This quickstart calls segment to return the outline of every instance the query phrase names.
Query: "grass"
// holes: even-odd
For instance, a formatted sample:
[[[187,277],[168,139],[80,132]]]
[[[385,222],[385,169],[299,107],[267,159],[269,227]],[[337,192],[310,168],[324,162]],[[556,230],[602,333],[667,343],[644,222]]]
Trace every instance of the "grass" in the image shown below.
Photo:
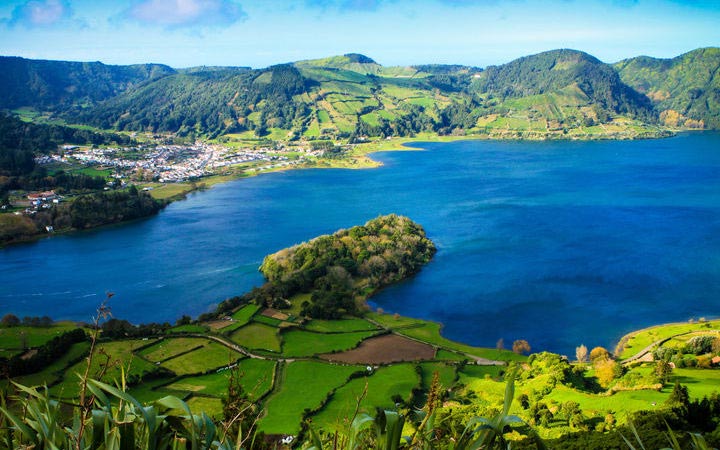
[[[252,317],[260,308],[260,306],[253,304],[247,304],[235,312],[231,316],[236,323],[238,322],[244,324],[248,323]]]
[[[244,390],[251,399],[255,400],[263,396],[271,389],[275,362],[267,360],[249,358],[239,362],[240,382]],[[165,386],[164,389],[183,392],[196,393],[219,397],[226,396],[230,374],[228,369],[223,371],[200,376],[184,378]]]
[[[607,411],[614,411],[618,420],[623,421],[632,411],[657,409],[668,398],[671,388],[666,387],[660,392],[652,390],[624,391],[618,392],[613,395],[597,395],[578,391],[562,385],[559,385],[546,397],[547,401],[554,401],[561,403],[568,401],[574,401],[579,403],[582,410],[586,413],[592,413],[603,414]],[[522,391],[518,389],[516,394]]]
[[[300,330],[291,330],[283,333],[283,343],[282,352],[284,356],[292,357],[309,356],[333,352],[348,350],[356,347],[363,340],[375,334],[374,332],[370,331],[328,334],[311,332]]]
[[[208,331],[208,329],[206,326],[194,324],[183,325],[174,327],[167,331],[170,333],[204,333]]]
[[[434,358],[438,360],[453,361],[460,361],[469,359],[465,355],[455,352],[454,352],[441,349],[436,352],[436,358]]]
[[[253,317],[253,321],[259,323],[268,325],[272,327],[276,327],[280,325],[283,321],[272,317],[265,316],[260,314]]]
[[[336,391],[331,400],[320,412],[313,416],[314,426],[329,430],[337,427],[338,421],[342,418],[351,417],[358,400],[367,385],[367,393],[360,405],[363,410],[369,413],[373,413],[374,408],[395,409],[395,402],[391,399],[395,395],[400,395],[406,401],[413,388],[420,384],[420,379],[413,364],[399,364],[380,368],[368,377],[355,378]]]
[[[253,304],[249,304],[244,306],[237,311],[231,315],[233,322],[229,325],[221,329],[224,334],[229,334],[234,331],[244,326],[250,322],[250,321],[260,308],[260,306]]]
[[[505,371],[506,367],[502,366],[485,366],[481,365],[467,364],[459,371],[459,375],[463,378],[483,378],[490,377],[498,380],[501,376],[501,372]]]
[[[104,169],[100,170],[96,168],[92,167],[85,167],[76,171],[76,172],[84,174],[89,176],[107,178],[114,172],[110,169]]]
[[[49,385],[60,380],[63,371],[70,363],[79,359],[89,350],[89,342],[81,342],[72,345],[64,355],[46,367],[40,372],[15,378],[14,380],[21,384],[29,386]]]
[[[260,323],[251,323],[231,333],[230,337],[233,341],[242,346],[251,349],[263,349],[275,352],[280,352],[281,348],[281,341],[276,328]]]
[[[348,366],[334,365],[311,361],[296,361],[286,365],[282,372],[282,382],[279,391],[269,397],[264,409],[266,413],[259,423],[259,429],[268,434],[298,434],[303,411],[307,408],[314,409],[321,405],[330,391],[342,385],[352,373],[363,369],[357,366]]]
[[[147,344],[147,341],[137,339],[100,343],[96,348],[96,353],[93,359],[90,374],[91,378],[97,378],[101,371],[101,367],[107,364],[108,370],[102,380],[111,383],[121,379],[122,368],[124,368],[127,378],[140,377],[157,370],[157,366],[134,356],[133,350]],[[56,396],[67,398],[76,396],[79,390],[77,374],[83,374],[87,363],[83,360],[74,364],[64,372],[64,376],[62,382],[51,388],[51,393]]]
[[[154,400],[158,399],[167,395],[167,393],[160,390],[159,387],[168,382],[171,378],[161,378],[157,379],[154,379],[137,385],[132,387],[128,390],[131,395],[142,403],[148,403]]]
[[[401,334],[432,344],[451,350],[462,352],[471,355],[492,360],[513,361],[520,361],[525,359],[525,357],[506,350],[501,350],[475,347],[452,341],[441,336],[440,332],[442,325],[438,323],[402,317],[397,317],[387,314],[381,314],[373,313],[368,316],[381,324]]]
[[[442,387],[446,389],[452,387],[455,381],[457,373],[455,366],[439,362],[424,362],[419,364],[421,371],[421,385],[424,390],[429,390],[435,373],[437,372],[439,376],[439,380]]]
[[[184,352],[187,352],[197,347],[204,345],[207,339],[197,338],[166,338],[149,347],[142,350],[138,353],[150,361],[156,362],[166,360]]]
[[[205,412],[210,417],[218,419],[222,418],[222,401],[218,398],[194,396],[186,400],[186,402],[194,414],[198,414],[201,412]]]
[[[628,358],[654,342],[669,338],[675,335],[695,331],[707,331],[713,329],[720,329],[720,320],[713,320],[706,322],[678,323],[660,325],[633,332],[625,336],[622,340],[627,340],[620,357],[623,358]]]
[[[34,327],[22,326],[7,328],[0,328],[0,348],[6,350],[14,350],[21,351],[23,347],[22,342],[24,338],[27,347],[38,347],[48,342],[53,338],[71,330],[78,328],[73,322],[58,322],[49,327]]]
[[[683,385],[687,386],[689,394],[691,398],[702,398],[716,392],[720,393],[720,370],[716,369],[697,369],[679,368],[672,371],[671,383],[678,381]]]
[[[162,366],[170,370],[179,375],[190,374],[203,373],[217,368],[226,366],[236,361],[240,356],[240,354],[220,344],[213,341],[207,341],[201,348],[165,361]]]
[[[349,318],[351,319],[333,320],[328,320],[314,319],[303,326],[306,330],[318,332],[345,332],[360,331],[377,330],[377,327],[373,324],[363,319],[355,318]]]
[[[152,197],[159,200],[176,199],[181,197],[195,189],[191,183],[167,183],[163,184],[153,183],[154,184],[143,185],[141,186],[154,187],[149,192]]]

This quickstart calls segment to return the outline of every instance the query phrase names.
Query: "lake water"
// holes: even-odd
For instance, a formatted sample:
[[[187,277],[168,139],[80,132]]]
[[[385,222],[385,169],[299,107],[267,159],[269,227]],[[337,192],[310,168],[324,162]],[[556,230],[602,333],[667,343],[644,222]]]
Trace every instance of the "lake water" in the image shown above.
[[[577,344],[613,346],[622,333],[656,323],[717,316],[720,297],[720,133],[695,133],[662,140],[601,142],[515,142],[469,141],[446,144],[423,144],[424,151],[375,154],[385,167],[373,170],[308,170],[269,174],[220,185],[170,205],[156,217],[93,231],[65,235],[0,250],[0,314],[40,315],[89,321],[106,292],[116,293],[110,304],[115,316],[136,322],[173,321],[183,314],[195,315],[212,309],[216,303],[264,282],[257,268],[266,254],[325,233],[364,222],[379,215],[396,212],[421,223],[439,248],[436,258],[415,277],[381,292],[372,302],[386,311],[443,322],[445,336],[472,344],[494,347],[497,340],[528,339],[533,349],[572,353]]]

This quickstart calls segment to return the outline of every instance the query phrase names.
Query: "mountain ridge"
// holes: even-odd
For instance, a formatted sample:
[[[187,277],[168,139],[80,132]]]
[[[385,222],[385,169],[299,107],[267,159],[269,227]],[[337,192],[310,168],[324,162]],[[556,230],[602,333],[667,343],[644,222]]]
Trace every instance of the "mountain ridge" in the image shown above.
[[[442,134],[486,133],[511,137],[577,134],[607,134],[661,121],[665,126],[719,128],[720,102],[716,89],[688,92],[674,91],[670,100],[657,100],[656,87],[660,73],[678,65],[647,57],[626,60],[610,65],[585,52],[569,49],[558,49],[518,58],[505,64],[483,68],[459,65],[382,66],[368,56],[354,53],[276,65],[261,69],[242,67],[197,67],[180,69],[154,64],[115,66],[93,63],[32,60],[0,56],[0,109],[16,109],[23,106],[49,111],[66,121],[115,130],[162,132],[213,138],[229,134],[247,133],[279,139],[353,139],[358,136],[410,136],[421,131]],[[703,58],[687,58],[688,54],[677,56],[691,66],[676,73],[676,78],[689,78],[702,68]],[[672,121],[671,111],[675,111],[685,119]],[[641,67],[647,73],[641,77],[635,67]]]

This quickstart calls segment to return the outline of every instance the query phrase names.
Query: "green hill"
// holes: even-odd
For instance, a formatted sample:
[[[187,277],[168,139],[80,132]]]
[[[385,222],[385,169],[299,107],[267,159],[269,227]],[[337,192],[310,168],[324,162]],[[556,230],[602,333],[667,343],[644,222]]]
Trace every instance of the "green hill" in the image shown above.
[[[234,67],[197,67],[179,70],[157,65],[111,66],[95,63],[37,61],[8,57],[0,58],[0,109],[32,108],[51,112],[70,123],[83,123],[104,129],[174,133],[184,136],[246,140],[267,137],[283,140],[346,139],[352,142],[367,137],[411,136],[422,132],[459,135],[482,135],[505,138],[579,138],[655,136],[662,133],[656,125],[659,116],[668,125],[684,127],[718,127],[714,117],[720,115],[715,77],[718,49],[699,50],[672,60],[635,59],[618,63],[615,68],[581,51],[560,49],[520,58],[507,64],[484,69],[458,65],[424,65],[386,68],[365,55],[349,54],[257,69]]]
[[[163,65],[149,64],[122,66],[105,65],[99,62],[77,62],[34,60],[16,57],[0,57],[0,109],[12,109],[22,107],[31,107],[47,110],[61,110],[72,106],[98,102],[115,96],[130,88],[149,80],[154,80],[175,72],[172,68]]]
[[[473,84],[476,90],[485,94],[503,99],[525,98],[542,95],[558,96],[573,99],[577,107],[592,106],[596,111],[603,110],[610,113],[623,114],[647,120],[652,120],[652,107],[648,99],[623,83],[612,67],[585,53],[573,50],[560,49],[520,58],[504,65],[489,67],[477,77]]]
[[[660,119],[667,125],[691,128],[705,128],[716,129],[720,128],[720,56],[720,48],[704,48],[692,51],[671,59],[658,59],[644,56],[623,60],[614,65],[623,81],[638,91],[647,95],[653,102],[660,115]]]

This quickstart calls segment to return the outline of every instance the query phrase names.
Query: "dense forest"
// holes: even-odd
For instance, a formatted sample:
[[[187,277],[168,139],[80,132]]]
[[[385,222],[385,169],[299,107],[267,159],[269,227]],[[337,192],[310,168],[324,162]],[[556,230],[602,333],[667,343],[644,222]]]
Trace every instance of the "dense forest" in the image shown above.
[[[532,96],[561,90],[571,86],[577,86],[587,97],[592,104],[598,105],[601,109],[620,114],[626,114],[649,121],[653,119],[653,110],[649,99],[623,83],[615,70],[592,56],[582,52],[564,49],[550,51],[521,58],[504,65],[488,67],[476,80],[473,87],[480,92],[503,98],[512,97],[516,98]]]
[[[117,66],[106,65],[99,62],[77,62],[34,60],[16,57],[0,57],[0,109],[12,109],[20,107],[33,107],[38,109],[61,110],[87,105],[113,97],[124,91],[149,80],[153,80],[176,72],[168,66],[152,64]]]
[[[665,123],[672,126],[685,126],[689,128],[707,128],[716,129],[720,128],[720,48],[706,48],[692,51],[671,59],[660,59],[644,56],[624,60],[614,65],[623,81],[652,100]]]
[[[362,226],[357,226],[328,235],[321,236],[310,241],[278,252],[265,258],[259,270],[270,280],[265,286],[252,291],[243,298],[239,298],[220,307],[221,311],[234,307],[238,303],[250,300],[263,303],[269,306],[283,307],[288,298],[298,293],[311,293],[310,299],[303,307],[303,314],[318,318],[338,318],[346,314],[356,314],[360,311],[357,299],[362,300],[370,293],[415,273],[435,254],[435,246],[426,236],[421,226],[404,217],[392,214],[371,220]]]
[[[145,217],[156,213],[165,206],[164,202],[154,199],[147,192],[139,191],[133,186],[124,190],[90,193],[79,196],[71,201],[63,202],[48,209],[43,209],[31,215],[24,215],[4,214],[0,215],[0,245],[11,243],[34,237],[39,234],[44,234],[49,226],[57,232],[73,229],[85,229],[123,221]]]

